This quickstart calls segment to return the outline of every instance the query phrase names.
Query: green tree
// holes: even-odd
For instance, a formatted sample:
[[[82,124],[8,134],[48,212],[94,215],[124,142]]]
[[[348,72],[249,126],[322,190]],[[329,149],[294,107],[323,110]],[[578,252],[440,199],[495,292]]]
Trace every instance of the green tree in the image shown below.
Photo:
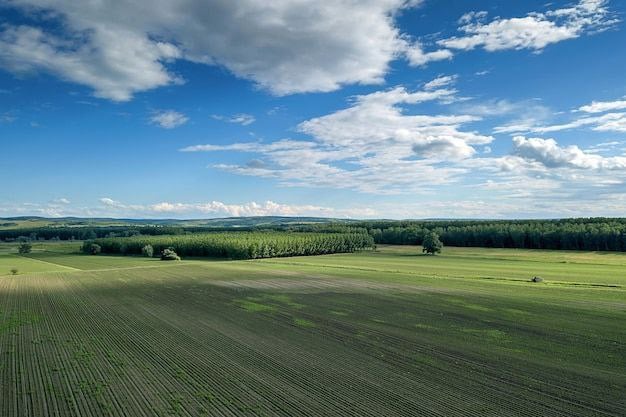
[[[427,232],[424,237],[422,245],[423,247],[423,252],[429,254],[436,254],[441,252],[444,244],[440,241],[439,236],[434,232]]]
[[[18,252],[21,254],[26,254],[31,252],[32,248],[32,244],[29,242],[22,242],[18,248]]]
[[[19,271],[18,270],[17,268],[13,268],[9,271],[13,274],[11,275],[17,275]]]
[[[154,250],[152,246],[153,245],[148,244],[148,245],[143,246],[141,250],[143,256],[151,258],[152,256],[153,258]]]

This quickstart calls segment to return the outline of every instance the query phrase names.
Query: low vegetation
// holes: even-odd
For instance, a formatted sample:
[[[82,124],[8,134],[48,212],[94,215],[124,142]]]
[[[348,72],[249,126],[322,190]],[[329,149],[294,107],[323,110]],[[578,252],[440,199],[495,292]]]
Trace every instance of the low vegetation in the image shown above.
[[[20,244],[18,248],[18,252],[21,254],[26,254],[31,252],[32,248],[32,244],[29,242],[24,242]]]
[[[141,252],[142,255],[149,258],[153,257],[154,253],[154,249],[151,244],[150,246],[149,244],[142,247]]]
[[[181,259],[177,254],[173,248],[167,248],[162,250],[161,252],[160,259],[164,261],[181,260]]]
[[[91,241],[86,241],[82,246],[81,248],[82,252],[87,254],[94,255],[101,253],[102,249],[100,245]]]

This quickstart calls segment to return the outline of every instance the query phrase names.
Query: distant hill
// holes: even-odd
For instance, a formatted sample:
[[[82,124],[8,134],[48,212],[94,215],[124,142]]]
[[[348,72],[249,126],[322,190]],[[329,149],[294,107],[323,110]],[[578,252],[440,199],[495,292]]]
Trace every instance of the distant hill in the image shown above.
[[[302,224],[357,221],[357,220],[316,217],[263,216],[217,218],[184,220],[178,219],[142,219],[88,218],[71,217],[51,218],[31,216],[0,218],[0,229],[13,229],[47,227],[93,227],[116,226],[161,226],[234,227],[245,227],[268,226],[295,224]]]

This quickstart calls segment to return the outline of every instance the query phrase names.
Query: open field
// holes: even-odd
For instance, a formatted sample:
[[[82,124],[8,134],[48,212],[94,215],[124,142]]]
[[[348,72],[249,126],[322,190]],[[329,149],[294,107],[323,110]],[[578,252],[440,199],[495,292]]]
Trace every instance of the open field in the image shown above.
[[[420,256],[416,247],[382,247],[376,252],[244,261],[187,260],[167,263],[145,258],[77,255],[75,243],[56,246],[36,246],[28,257],[17,257],[9,245],[0,245],[0,416],[12,416],[499,416],[622,416],[626,407],[626,254],[447,248],[441,257]],[[19,261],[20,276],[4,275]],[[546,283],[528,283],[534,274],[546,278]]]

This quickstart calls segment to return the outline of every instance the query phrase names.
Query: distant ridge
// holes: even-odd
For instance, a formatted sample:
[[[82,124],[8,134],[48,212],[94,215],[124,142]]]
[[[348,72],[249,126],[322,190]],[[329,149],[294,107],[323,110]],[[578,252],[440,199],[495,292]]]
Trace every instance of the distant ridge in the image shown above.
[[[94,218],[68,217],[50,218],[38,216],[15,216],[11,217],[0,218],[0,229],[7,228],[51,227],[79,227],[83,226],[92,227],[139,225],[144,226],[184,226],[229,227],[248,227],[291,224],[302,224],[359,221],[354,219],[316,217],[266,216],[253,216],[199,219],[144,219],[122,218]]]

